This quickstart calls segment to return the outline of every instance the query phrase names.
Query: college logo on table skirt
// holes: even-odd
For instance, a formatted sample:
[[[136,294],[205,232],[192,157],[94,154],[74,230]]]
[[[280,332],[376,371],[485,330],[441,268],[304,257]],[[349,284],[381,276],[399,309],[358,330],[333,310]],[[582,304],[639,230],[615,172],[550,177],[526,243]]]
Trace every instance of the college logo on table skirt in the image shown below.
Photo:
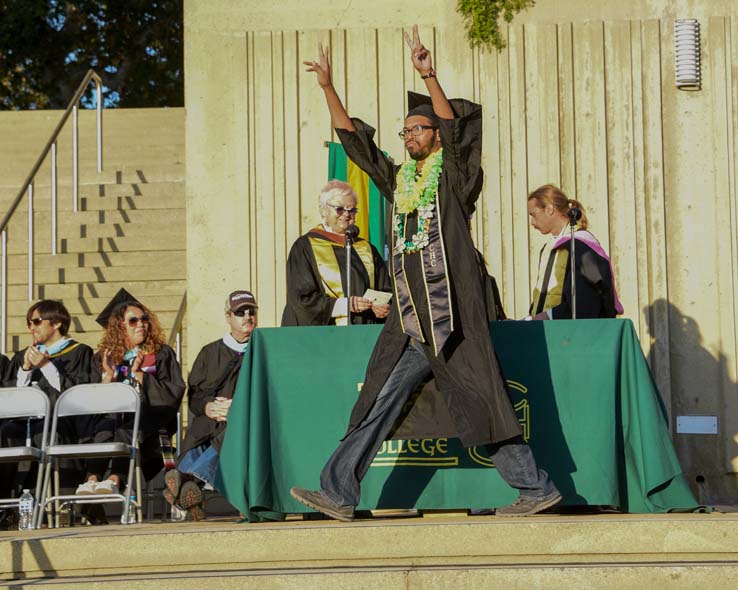
[[[493,463],[486,454],[483,448],[475,447],[465,449],[458,439],[452,438],[428,438],[424,439],[394,440],[385,440],[370,467],[429,467],[433,468],[466,467],[494,467]],[[507,384],[513,406],[523,429],[523,436],[527,442],[530,437],[530,407],[526,395],[529,389],[519,382],[508,380]]]
[[[517,415],[523,431],[523,436],[526,442],[530,440],[530,406],[526,397],[524,397],[528,392],[528,388],[516,381],[507,380],[508,391],[515,411]],[[478,464],[490,467],[494,467],[494,463],[482,448],[481,453],[478,446],[466,449],[471,460]]]

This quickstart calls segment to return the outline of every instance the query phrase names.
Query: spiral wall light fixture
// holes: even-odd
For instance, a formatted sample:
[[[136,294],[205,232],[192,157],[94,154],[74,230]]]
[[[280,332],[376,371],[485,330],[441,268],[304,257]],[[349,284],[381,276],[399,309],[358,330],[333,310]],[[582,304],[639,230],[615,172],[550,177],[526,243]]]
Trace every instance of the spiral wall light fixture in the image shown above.
[[[700,25],[697,19],[676,19],[674,25],[675,61],[675,81],[677,89],[688,90],[701,90],[700,39]]]

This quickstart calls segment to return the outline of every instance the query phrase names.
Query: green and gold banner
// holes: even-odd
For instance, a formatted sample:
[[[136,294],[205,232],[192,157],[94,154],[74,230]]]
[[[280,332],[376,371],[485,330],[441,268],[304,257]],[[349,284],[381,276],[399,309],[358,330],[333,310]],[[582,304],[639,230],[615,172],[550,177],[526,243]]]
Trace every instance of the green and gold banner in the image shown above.
[[[661,401],[629,319],[499,323],[492,324],[492,335],[512,402],[540,466],[550,473],[568,505],[615,505],[625,511],[642,513],[694,508],[698,504],[685,482],[671,441]],[[381,326],[257,329],[247,352],[228,419],[228,427],[220,458],[219,487],[230,502],[252,521],[267,513],[299,513],[305,509],[288,495],[291,486],[318,488],[320,470],[346,429],[349,414],[364,378],[365,368]],[[517,494],[502,481],[482,448],[465,449],[455,438],[407,438],[385,441],[363,482],[360,509],[389,508],[454,509],[493,507],[511,502]]]

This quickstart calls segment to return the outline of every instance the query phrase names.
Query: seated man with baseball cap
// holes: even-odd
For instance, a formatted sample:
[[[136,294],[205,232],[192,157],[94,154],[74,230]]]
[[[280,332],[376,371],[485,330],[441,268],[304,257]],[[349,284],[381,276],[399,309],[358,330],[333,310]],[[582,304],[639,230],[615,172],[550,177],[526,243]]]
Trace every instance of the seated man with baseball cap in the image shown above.
[[[189,408],[194,418],[188,428],[176,469],[169,470],[165,476],[166,486],[164,496],[168,502],[188,511],[193,520],[204,519],[203,496],[199,482],[214,486],[218,463],[218,453],[223,440],[228,412],[236,385],[243,355],[248,345],[252,332],[256,328],[258,306],[254,296],[250,291],[240,290],[231,293],[225,301],[225,319],[229,330],[222,338],[208,344],[201,349],[194,363],[188,379],[188,398]]]

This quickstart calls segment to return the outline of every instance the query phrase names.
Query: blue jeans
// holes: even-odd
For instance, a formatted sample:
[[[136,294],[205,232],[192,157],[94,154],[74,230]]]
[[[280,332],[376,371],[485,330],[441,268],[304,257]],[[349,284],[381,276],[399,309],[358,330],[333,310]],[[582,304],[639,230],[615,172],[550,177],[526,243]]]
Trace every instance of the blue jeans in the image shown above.
[[[214,486],[218,465],[218,452],[209,442],[188,450],[179,461],[178,466],[178,470],[182,473],[186,473],[191,474],[205,483]]]
[[[431,366],[420,343],[411,338],[402,355],[379,393],[371,410],[358,426],[343,439],[322,470],[320,479],[321,489],[338,506],[358,506],[360,495],[360,484],[376,454],[402,412],[403,407],[411,394],[431,373]],[[544,500],[557,495],[558,491],[545,471],[538,468],[530,447],[520,437],[485,447],[503,479],[512,487],[519,490],[521,498],[528,499]]]

